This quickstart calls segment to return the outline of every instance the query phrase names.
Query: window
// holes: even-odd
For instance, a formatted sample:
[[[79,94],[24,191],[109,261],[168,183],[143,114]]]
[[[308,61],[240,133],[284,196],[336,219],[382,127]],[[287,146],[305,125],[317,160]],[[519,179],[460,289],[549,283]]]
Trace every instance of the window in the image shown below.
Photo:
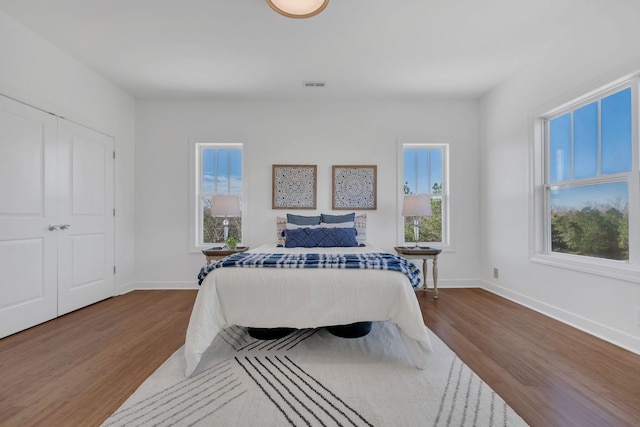
[[[195,169],[196,173],[195,210],[195,247],[202,247],[217,243],[223,243],[223,217],[211,217],[211,210],[213,195],[238,195],[242,201],[243,179],[242,167],[243,163],[243,145],[239,143],[225,143],[195,142]],[[242,242],[242,217],[229,217],[229,237],[233,237]]]
[[[632,153],[632,119],[631,86],[589,100],[586,104],[571,108],[546,119],[548,163],[548,226],[551,234],[549,251],[616,260],[629,261],[629,187]]]
[[[587,269],[622,266],[640,267],[638,260],[639,236],[629,231],[640,228],[640,204],[638,162],[637,78],[632,78],[593,93],[543,116],[537,121],[540,156],[543,167],[536,183],[540,190],[534,214],[538,219],[536,254],[550,256],[559,263],[582,263]]]
[[[448,144],[416,144],[404,143],[402,147],[402,172],[403,194],[431,194],[432,217],[419,218],[419,241],[423,244],[435,244],[444,245],[448,244],[446,213],[448,202],[447,168]],[[415,241],[414,232],[413,217],[404,217],[403,240],[404,244],[410,244]]]

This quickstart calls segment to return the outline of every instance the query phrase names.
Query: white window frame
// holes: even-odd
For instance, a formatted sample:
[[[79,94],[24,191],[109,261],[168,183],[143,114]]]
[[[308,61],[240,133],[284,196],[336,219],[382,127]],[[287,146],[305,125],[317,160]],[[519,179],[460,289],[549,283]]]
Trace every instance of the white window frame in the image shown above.
[[[200,139],[191,139],[190,142],[190,186],[189,239],[190,253],[199,253],[204,248],[210,247],[212,243],[206,243],[202,242],[202,232],[201,228],[203,223],[202,213],[203,213],[202,199],[208,195],[202,193],[202,151],[207,148],[242,148],[242,176],[243,186],[241,195],[242,217],[242,233],[243,241],[248,241],[247,228],[245,225],[245,213],[248,209],[248,203],[246,171],[246,143],[242,140],[220,139],[222,140]],[[243,242],[239,242],[238,245],[243,245]]]
[[[639,74],[633,74],[593,89],[580,96],[576,96],[553,108],[534,113],[530,119],[530,133],[531,137],[530,152],[531,185],[530,206],[530,258],[534,262],[602,276],[640,283],[640,183],[639,160],[640,156],[639,127],[640,119],[638,105],[640,83]],[[630,87],[632,91],[632,128],[631,132],[632,144],[632,172],[601,176],[595,179],[582,179],[583,183],[598,183],[615,182],[627,177],[629,195],[629,262],[577,255],[551,252],[551,236],[548,174],[549,158],[546,141],[548,136],[545,121],[571,111],[626,88]]]
[[[442,198],[442,242],[419,242],[420,245],[431,245],[443,249],[451,249],[450,226],[450,191],[449,168],[450,145],[448,141],[425,139],[399,139],[397,142],[397,180],[398,184],[397,211],[398,222],[397,235],[397,242],[401,245],[414,245],[414,241],[404,242],[404,218],[402,215],[402,210],[404,191],[404,148],[441,148],[443,153],[442,164],[442,194],[437,196]]]

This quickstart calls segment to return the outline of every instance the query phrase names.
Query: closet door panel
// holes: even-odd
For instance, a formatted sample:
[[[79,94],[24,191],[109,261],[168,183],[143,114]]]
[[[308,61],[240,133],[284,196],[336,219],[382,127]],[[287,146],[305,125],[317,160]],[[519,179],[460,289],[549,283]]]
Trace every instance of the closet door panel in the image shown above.
[[[57,119],[53,116],[0,95],[0,338],[57,317],[57,231],[49,229],[49,225],[57,225],[57,208],[55,196],[57,189]]]
[[[59,315],[113,296],[115,292],[114,269],[114,166],[113,155],[114,143],[113,138],[60,119],[59,132],[59,140],[60,166],[59,183],[60,192],[59,219],[64,228],[59,231],[59,270],[58,274],[59,306]]]
[[[43,204],[45,185],[43,164],[47,141],[42,137],[43,123],[30,117],[20,116],[5,110],[0,112],[0,128],[2,135],[0,142],[0,149],[3,154],[0,158],[0,197],[3,215],[42,215],[45,209]]]

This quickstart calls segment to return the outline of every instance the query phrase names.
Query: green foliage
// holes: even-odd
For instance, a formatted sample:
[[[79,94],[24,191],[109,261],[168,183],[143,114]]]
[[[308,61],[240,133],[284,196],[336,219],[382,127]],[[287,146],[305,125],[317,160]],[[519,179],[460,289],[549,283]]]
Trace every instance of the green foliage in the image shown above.
[[[629,223],[628,218],[628,213],[613,207],[606,209],[597,209],[590,207],[586,207],[581,210],[570,210],[553,212],[551,218],[552,251],[557,252],[617,260],[628,260],[629,247],[628,242]]]
[[[234,237],[228,237],[226,241],[225,242],[228,247],[228,248],[233,250],[237,248],[236,247],[238,242]]]
[[[408,194],[412,194],[412,193],[409,186],[408,182],[406,182],[404,183],[403,194],[407,195]]]
[[[422,217],[418,218],[419,222],[419,242],[442,242],[442,199],[431,199],[432,217]],[[404,236],[405,242],[415,242],[413,217],[405,217],[404,230]]]
[[[220,217],[210,217],[210,207],[205,207],[203,213],[203,243],[208,244],[219,243],[223,243],[224,239],[224,231],[223,222],[224,218]],[[233,217],[229,218],[229,237],[235,238],[238,242],[242,241],[241,227],[242,221],[240,217]]]
[[[419,222],[419,242],[442,242],[442,199],[431,199],[432,217],[422,217],[418,218]],[[414,227],[414,217],[405,217],[404,230],[404,238],[405,242],[415,242]],[[435,183],[432,187],[432,194],[442,194],[442,184]],[[412,194],[407,181],[404,184],[404,194]]]

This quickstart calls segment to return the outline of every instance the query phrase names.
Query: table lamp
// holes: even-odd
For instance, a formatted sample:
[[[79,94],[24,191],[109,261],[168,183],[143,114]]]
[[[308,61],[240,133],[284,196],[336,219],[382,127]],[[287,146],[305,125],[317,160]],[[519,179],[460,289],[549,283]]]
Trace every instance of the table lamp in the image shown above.
[[[228,217],[237,217],[241,215],[240,202],[240,197],[236,195],[217,195],[212,197],[211,217],[224,217],[223,223],[224,229],[224,244],[223,248],[227,246],[228,232],[229,224]]]
[[[402,213],[403,217],[411,216],[414,217],[413,224],[414,222],[414,231],[415,247],[418,248],[419,232],[419,217],[430,217],[432,213],[431,208],[431,197],[426,194],[422,194],[418,195],[404,195]]]

